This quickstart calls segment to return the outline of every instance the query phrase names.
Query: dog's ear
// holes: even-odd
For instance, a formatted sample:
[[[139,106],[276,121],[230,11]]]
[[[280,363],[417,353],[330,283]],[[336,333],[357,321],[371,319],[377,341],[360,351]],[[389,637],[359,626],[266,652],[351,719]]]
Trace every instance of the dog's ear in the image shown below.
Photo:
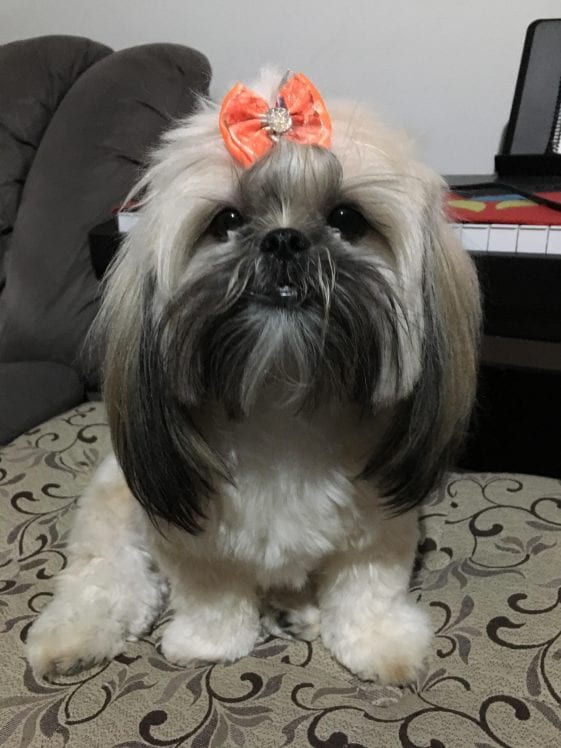
[[[179,526],[193,534],[201,530],[201,522],[205,517],[204,502],[212,492],[212,479],[217,471],[223,472],[223,465],[207,444],[193,422],[190,408],[171,393],[166,360],[165,327],[157,314],[154,297],[155,281],[152,273],[143,271],[131,260],[137,248],[133,246],[123,253],[124,260],[112,270],[97,330],[105,338],[104,393],[113,448],[130,490],[151,517],[156,520],[160,518]]]
[[[424,247],[420,248],[424,257],[422,288],[424,320],[420,376],[410,397],[398,405],[382,446],[367,464],[362,476],[376,479],[387,497],[389,505],[400,512],[419,503],[437,483],[456,455],[465,437],[475,396],[480,329],[480,301],[478,281],[474,265],[445,218],[442,210],[443,192],[441,183],[429,178],[426,183],[426,199],[424,211]]]

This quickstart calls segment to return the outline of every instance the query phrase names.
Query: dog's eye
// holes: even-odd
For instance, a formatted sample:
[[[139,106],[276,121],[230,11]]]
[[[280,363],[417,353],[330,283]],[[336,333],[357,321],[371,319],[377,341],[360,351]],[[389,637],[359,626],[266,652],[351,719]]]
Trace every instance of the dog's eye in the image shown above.
[[[208,232],[221,241],[226,241],[228,237],[228,232],[237,230],[246,223],[243,217],[235,208],[228,207],[220,211],[213,219],[208,228]]]
[[[369,224],[359,211],[349,206],[339,206],[332,210],[327,219],[328,225],[340,231],[343,238],[348,241],[353,241],[361,238],[368,230]]]

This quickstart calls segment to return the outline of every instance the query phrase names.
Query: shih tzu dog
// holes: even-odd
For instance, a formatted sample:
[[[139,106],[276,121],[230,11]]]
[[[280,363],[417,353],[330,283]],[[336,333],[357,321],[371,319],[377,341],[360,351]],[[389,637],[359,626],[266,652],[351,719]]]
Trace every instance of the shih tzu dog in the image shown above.
[[[249,654],[264,633],[321,640],[338,661],[360,677],[398,685],[414,678],[427,651],[432,633],[427,614],[407,597],[418,537],[417,506],[442,477],[464,435],[474,395],[479,324],[479,298],[475,270],[442,214],[442,180],[412,158],[409,143],[356,105],[334,103],[327,108],[316,89],[301,73],[279,82],[267,73],[253,91],[238,83],[220,106],[203,101],[198,112],[166,135],[140,185],[143,195],[140,216],[110,273],[98,325],[105,345],[104,389],[114,452],[101,466],[79,504],[69,546],[69,564],[57,580],[55,595],[28,633],[28,656],[36,674],[48,677],[110,659],[150,628],[168,595],[172,616],[162,633],[161,650],[170,662],[231,661]]]

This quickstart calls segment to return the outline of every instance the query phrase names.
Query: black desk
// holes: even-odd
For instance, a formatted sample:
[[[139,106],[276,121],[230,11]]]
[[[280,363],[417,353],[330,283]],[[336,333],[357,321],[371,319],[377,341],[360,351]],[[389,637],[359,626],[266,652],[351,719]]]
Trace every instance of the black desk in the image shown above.
[[[472,253],[478,272],[483,295],[484,317],[484,335],[477,401],[466,449],[461,460],[461,466],[472,470],[525,472],[561,477],[561,256],[488,253]],[[561,189],[561,177],[509,177],[508,182],[530,192]],[[447,177],[448,184],[461,189],[462,185],[488,182],[497,179],[491,175],[470,175],[457,177]]]

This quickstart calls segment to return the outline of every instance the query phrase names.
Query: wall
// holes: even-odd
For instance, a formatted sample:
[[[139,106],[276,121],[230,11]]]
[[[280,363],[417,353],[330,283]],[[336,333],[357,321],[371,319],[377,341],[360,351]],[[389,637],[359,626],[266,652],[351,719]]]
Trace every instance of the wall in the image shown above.
[[[421,154],[441,173],[490,172],[503,125],[507,121],[526,27],[533,19],[561,16],[559,0],[378,0],[286,0],[274,3],[266,0],[0,0],[0,43],[43,34],[63,33],[89,36],[117,49],[151,41],[173,41],[197,47],[209,57],[214,70],[213,95],[218,96],[236,79],[249,83],[263,64],[274,63],[282,69],[303,70],[324,94],[367,100],[395,124],[406,128],[418,141]]]

